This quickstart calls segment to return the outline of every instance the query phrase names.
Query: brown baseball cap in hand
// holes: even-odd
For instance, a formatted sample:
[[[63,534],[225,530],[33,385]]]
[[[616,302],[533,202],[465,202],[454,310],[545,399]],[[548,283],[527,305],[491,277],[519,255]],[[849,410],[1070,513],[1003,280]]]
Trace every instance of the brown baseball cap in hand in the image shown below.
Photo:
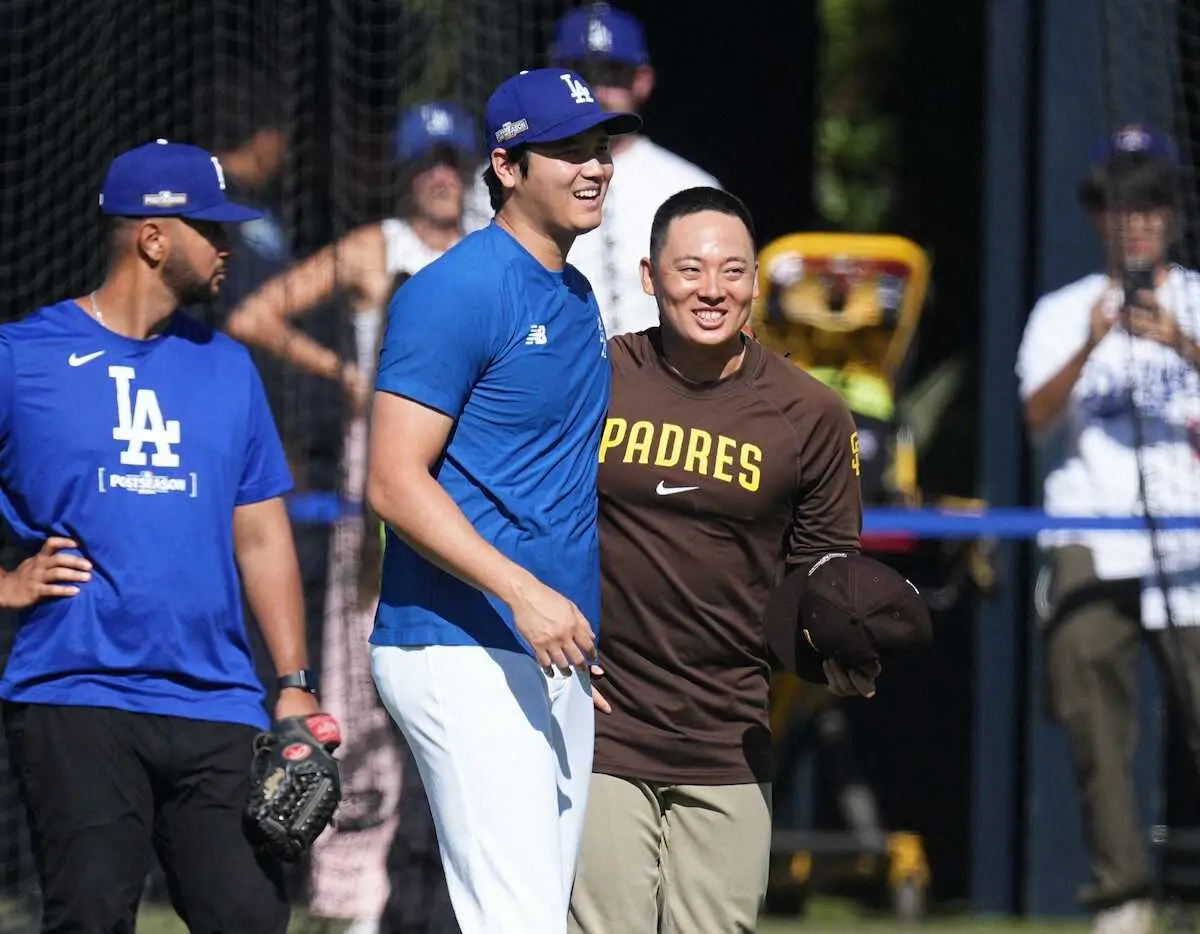
[[[819,559],[807,571],[800,569],[787,574],[771,595],[763,618],[767,644],[780,663],[806,680],[824,684],[822,661],[832,658],[846,668],[864,668],[875,662],[925,649],[932,642],[932,625],[928,609],[914,585],[886,564],[860,554],[832,553]]]

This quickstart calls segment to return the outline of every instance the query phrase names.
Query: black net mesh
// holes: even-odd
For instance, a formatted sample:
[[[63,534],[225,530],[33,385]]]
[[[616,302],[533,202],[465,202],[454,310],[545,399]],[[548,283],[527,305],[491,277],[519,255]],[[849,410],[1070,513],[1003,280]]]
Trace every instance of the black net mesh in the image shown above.
[[[1099,84],[1102,113],[1110,130],[1137,123],[1170,135],[1175,145],[1182,168],[1184,188],[1183,195],[1181,260],[1194,268],[1197,264],[1200,233],[1197,227],[1200,190],[1197,186],[1196,157],[1200,152],[1200,34],[1200,3],[1195,0],[1098,0],[1100,13]]]

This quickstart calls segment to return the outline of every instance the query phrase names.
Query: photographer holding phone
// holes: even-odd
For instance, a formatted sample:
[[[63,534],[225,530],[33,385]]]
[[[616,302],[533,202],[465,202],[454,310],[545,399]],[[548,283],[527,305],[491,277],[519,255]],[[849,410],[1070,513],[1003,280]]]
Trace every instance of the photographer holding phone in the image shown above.
[[[1095,222],[1105,250],[1106,268],[1041,297],[1028,319],[1016,366],[1027,425],[1036,442],[1058,440],[1045,481],[1044,509],[1057,515],[1152,516],[1200,515],[1200,273],[1170,263],[1169,254],[1179,235],[1180,172],[1170,140],[1135,125],[1121,129],[1102,144],[1077,194]],[[1093,874],[1080,901],[1095,914],[1094,934],[1148,934],[1153,928],[1150,870],[1136,806],[1131,768],[1137,707],[1137,663],[1142,637],[1154,648],[1166,685],[1178,702],[1194,763],[1200,761],[1200,530],[1150,530],[1118,531],[1053,530],[1038,537],[1046,558],[1046,600],[1039,601],[1046,643],[1046,693],[1050,714],[1065,727],[1074,762]]]

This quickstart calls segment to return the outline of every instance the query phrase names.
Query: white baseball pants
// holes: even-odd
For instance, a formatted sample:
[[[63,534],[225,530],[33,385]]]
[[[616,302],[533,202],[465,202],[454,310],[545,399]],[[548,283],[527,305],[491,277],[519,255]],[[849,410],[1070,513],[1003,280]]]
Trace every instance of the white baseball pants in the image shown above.
[[[469,646],[432,645],[416,647],[372,646],[372,671],[383,702],[409,742],[429,799],[452,904],[463,934],[566,934],[569,902],[581,842],[593,756],[594,716],[589,678],[585,672],[547,675],[531,656],[510,651]]]

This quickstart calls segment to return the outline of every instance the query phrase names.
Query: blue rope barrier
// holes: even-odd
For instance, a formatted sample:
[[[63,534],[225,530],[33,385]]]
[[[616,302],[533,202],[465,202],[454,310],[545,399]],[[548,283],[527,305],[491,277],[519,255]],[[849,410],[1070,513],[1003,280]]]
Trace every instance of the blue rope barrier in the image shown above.
[[[905,534],[921,538],[946,540],[983,538],[1002,539],[1031,539],[1044,530],[1066,529],[1107,530],[1146,530],[1145,517],[1105,517],[1051,516],[1038,509],[1021,507],[999,507],[980,510],[877,508],[864,510],[864,533]],[[329,524],[340,518],[361,515],[361,505],[343,500],[331,493],[303,493],[289,496],[289,508],[293,521],[299,524]],[[1200,530],[1200,515],[1155,517],[1158,529],[1185,529]]]
[[[944,540],[983,538],[1006,539],[1030,539],[1047,530],[1105,530],[1112,531],[1147,530],[1146,517],[1054,516],[1034,508],[993,508],[977,511],[925,509],[882,508],[864,510],[864,532],[885,533],[907,533],[918,537]],[[1200,529],[1200,516],[1154,517],[1157,529]]]

